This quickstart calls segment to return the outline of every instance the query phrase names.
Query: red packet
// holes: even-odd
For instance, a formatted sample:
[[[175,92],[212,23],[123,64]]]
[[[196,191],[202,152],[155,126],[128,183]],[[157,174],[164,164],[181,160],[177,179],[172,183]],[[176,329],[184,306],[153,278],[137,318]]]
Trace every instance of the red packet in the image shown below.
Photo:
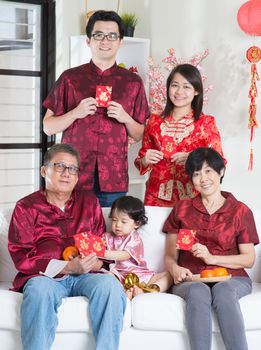
[[[163,151],[164,157],[165,158],[170,159],[173,154],[177,152],[176,146],[175,145],[173,141],[173,136],[172,139],[169,137],[167,137],[165,136],[162,141],[161,148],[162,153]]]
[[[75,234],[74,237],[75,245],[78,249],[80,253],[81,257],[86,256],[93,252],[96,253],[97,256],[102,257],[104,256],[106,246],[103,237],[97,236],[87,232],[81,232],[83,233]]]
[[[196,230],[186,229],[180,229],[178,234],[178,238],[176,244],[176,248],[182,250],[190,250],[194,243],[196,243],[197,239],[196,238]]]
[[[97,106],[100,107],[107,107],[107,103],[110,101],[111,101],[112,90],[112,86],[107,86],[97,85],[96,88],[96,96]]]

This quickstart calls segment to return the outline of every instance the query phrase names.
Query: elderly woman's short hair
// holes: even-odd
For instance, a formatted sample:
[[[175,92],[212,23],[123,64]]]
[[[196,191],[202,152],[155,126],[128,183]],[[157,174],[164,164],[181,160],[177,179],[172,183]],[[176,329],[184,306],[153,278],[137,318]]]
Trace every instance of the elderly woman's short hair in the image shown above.
[[[193,173],[202,169],[204,163],[206,163],[219,174],[221,173],[222,169],[226,168],[225,167],[224,159],[223,158],[217,151],[212,148],[204,147],[200,147],[190,152],[186,162],[185,167],[186,172],[191,179],[192,179]]]

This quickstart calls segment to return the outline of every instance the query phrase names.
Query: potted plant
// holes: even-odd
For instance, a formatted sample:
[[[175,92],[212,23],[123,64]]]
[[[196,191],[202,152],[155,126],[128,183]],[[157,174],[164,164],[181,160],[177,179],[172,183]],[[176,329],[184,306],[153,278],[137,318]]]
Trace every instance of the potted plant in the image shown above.
[[[133,13],[126,13],[128,12],[121,14],[121,18],[124,28],[124,36],[134,37],[133,36],[135,27],[138,21],[138,17]]]

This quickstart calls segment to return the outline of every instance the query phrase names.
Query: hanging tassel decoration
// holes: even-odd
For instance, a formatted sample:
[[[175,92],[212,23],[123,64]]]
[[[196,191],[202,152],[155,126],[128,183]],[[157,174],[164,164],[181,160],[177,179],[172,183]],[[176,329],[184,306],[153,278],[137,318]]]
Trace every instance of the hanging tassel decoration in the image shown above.
[[[253,169],[253,145],[254,131],[258,126],[257,120],[256,117],[256,106],[255,99],[257,96],[257,86],[256,82],[260,80],[259,76],[257,71],[256,64],[261,58],[261,52],[260,48],[256,46],[252,46],[247,50],[246,55],[246,56],[248,60],[251,64],[251,83],[248,96],[250,99],[249,114],[248,127],[250,130],[250,156],[249,161],[248,170],[252,171]]]

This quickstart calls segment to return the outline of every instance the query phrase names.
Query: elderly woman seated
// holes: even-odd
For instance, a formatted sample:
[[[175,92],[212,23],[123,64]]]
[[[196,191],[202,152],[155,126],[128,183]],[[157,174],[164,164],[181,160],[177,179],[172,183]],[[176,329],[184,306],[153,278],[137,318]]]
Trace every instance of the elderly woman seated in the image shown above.
[[[243,318],[238,300],[252,291],[252,282],[244,269],[252,266],[255,259],[254,245],[259,242],[252,212],[246,205],[239,201],[230,193],[221,191],[220,187],[225,171],[224,161],[220,154],[211,148],[199,148],[191,152],[186,162],[186,172],[190,177],[195,188],[200,193],[193,199],[185,199],[178,202],[174,207],[164,225],[163,231],[167,233],[166,252],[166,265],[173,278],[174,282],[172,293],[181,297],[186,301],[186,325],[192,350],[211,350],[211,306],[215,310],[220,329],[226,348],[232,350],[247,350],[247,344]],[[199,274],[202,270],[223,267],[227,269],[229,276],[221,282],[211,283],[205,283],[193,280],[193,274]],[[189,250],[183,250],[177,249],[177,237],[180,229],[188,229],[196,231],[195,242]]]

